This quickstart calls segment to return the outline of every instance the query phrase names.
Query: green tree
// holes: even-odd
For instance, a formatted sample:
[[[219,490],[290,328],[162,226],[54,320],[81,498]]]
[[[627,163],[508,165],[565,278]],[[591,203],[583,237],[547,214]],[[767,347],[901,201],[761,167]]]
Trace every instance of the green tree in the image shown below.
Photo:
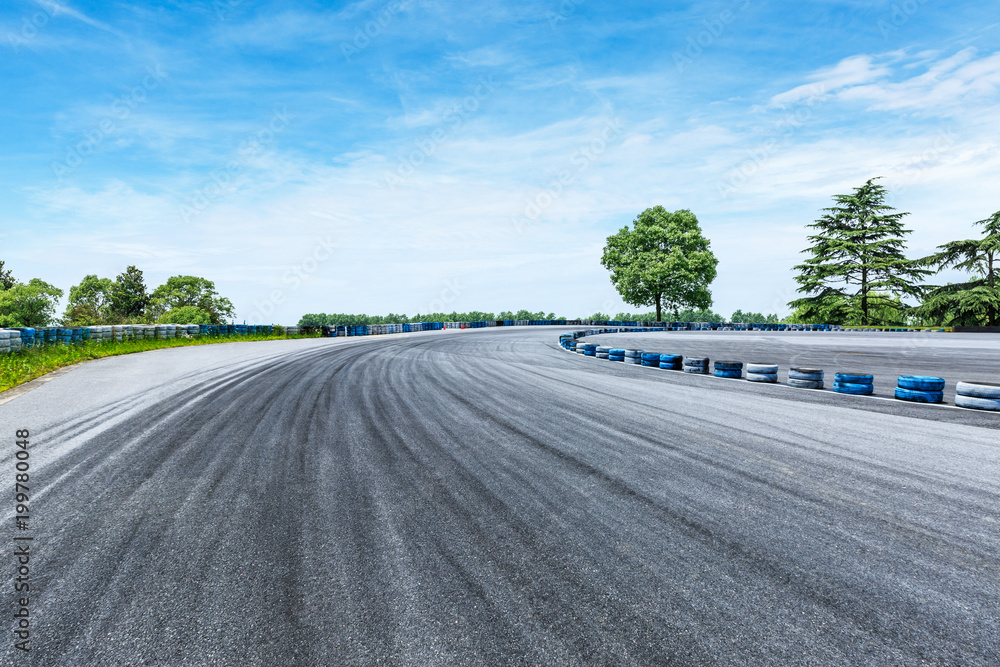
[[[89,274],[82,279],[80,284],[70,288],[66,310],[63,316],[63,322],[68,325],[83,326],[106,323],[109,319],[109,306],[114,282],[107,278],[100,278],[95,274]]]
[[[988,218],[973,223],[984,227],[983,238],[950,242],[938,247],[939,252],[927,259],[929,264],[937,266],[937,271],[952,267],[980,276],[963,283],[931,287],[925,302],[914,313],[922,319],[941,324],[1000,326],[1000,280],[996,277],[1000,267],[1000,210]]]
[[[819,232],[808,237],[813,246],[803,251],[813,256],[794,268],[801,273],[796,277],[800,293],[810,295],[788,303],[804,320],[814,320],[820,315],[829,323],[847,323],[874,324],[873,312],[904,296],[921,297],[923,289],[915,282],[932,272],[922,268],[922,262],[904,257],[905,236],[912,232],[904,228],[900,220],[909,213],[897,212],[885,202],[887,190],[870,179],[850,194],[834,196],[836,205],[823,210],[827,212],[809,227]]]
[[[39,279],[33,279],[26,284],[18,283],[7,289],[0,290],[0,327],[38,327],[47,326],[54,318],[58,301],[63,291]]]
[[[740,309],[734,312],[729,321],[733,323],[762,324],[772,324],[781,322],[779,316],[775,314],[765,315],[761,313],[753,312],[745,312]]]
[[[182,306],[172,309],[160,316],[157,320],[157,324],[212,324],[211,317],[206,311],[196,306]]]
[[[716,277],[718,261],[710,249],[710,242],[702,234],[696,217],[690,210],[667,211],[660,205],[642,212],[635,220],[631,230],[626,226],[613,236],[608,237],[601,264],[611,272],[611,280],[625,302],[635,306],[656,305],[656,321],[662,320],[663,306],[676,315],[682,307],[707,308],[712,305],[712,297],[708,287]]]
[[[220,324],[235,317],[234,308],[230,300],[218,294],[212,281],[197,276],[174,276],[155,289],[150,296],[149,309],[153,317],[157,319],[164,314],[174,309],[193,305],[209,314],[211,324]]]
[[[0,289],[6,290],[11,288],[16,284],[16,280],[13,278],[12,271],[4,269],[4,261],[0,261]]]
[[[132,320],[142,317],[150,301],[150,297],[147,293],[142,271],[138,269],[133,265],[129,265],[124,273],[118,275],[112,287],[110,298],[110,309],[119,320]]]

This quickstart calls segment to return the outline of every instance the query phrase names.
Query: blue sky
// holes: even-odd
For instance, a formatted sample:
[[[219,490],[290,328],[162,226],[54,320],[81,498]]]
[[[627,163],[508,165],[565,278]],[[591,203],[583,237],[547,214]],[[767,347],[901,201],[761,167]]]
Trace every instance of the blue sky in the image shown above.
[[[235,302],[240,320],[292,322],[305,312],[405,312],[530,308],[572,317],[637,309],[620,302],[599,262],[605,239],[651,205],[694,210],[720,261],[714,308],[726,316],[737,308],[786,314],[809,224],[833,196],[882,175],[897,208],[909,212],[911,256],[974,233],[971,224],[1000,208],[1000,17],[996,3],[731,1],[665,4],[576,0],[486,4],[438,1],[324,2],[217,0],[129,3],[11,0],[0,5],[0,256],[20,279],[39,277],[66,290],[90,272],[113,278],[129,264],[140,266],[152,288],[176,273],[206,276]]]

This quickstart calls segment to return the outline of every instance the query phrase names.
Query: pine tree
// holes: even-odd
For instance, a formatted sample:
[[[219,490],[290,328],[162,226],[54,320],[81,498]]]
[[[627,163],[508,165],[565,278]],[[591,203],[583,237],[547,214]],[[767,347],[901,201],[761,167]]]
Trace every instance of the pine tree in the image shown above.
[[[914,312],[921,317],[940,324],[977,325],[1000,326],[1000,280],[997,275],[1000,270],[1000,210],[988,218],[973,223],[984,227],[984,238],[950,242],[938,247],[940,252],[929,258],[927,262],[938,267],[938,271],[951,267],[977,274],[981,277],[964,283],[937,286],[931,289],[925,302]]]
[[[149,296],[146,290],[142,272],[133,265],[129,265],[125,272],[119,275],[112,287],[110,303],[111,310],[117,317],[127,320],[134,319],[142,316],[149,302]]]
[[[900,221],[909,213],[897,212],[885,202],[887,190],[870,179],[850,194],[834,196],[835,206],[824,209],[825,214],[809,227],[820,231],[808,237],[813,246],[803,251],[813,256],[794,268],[801,273],[796,278],[800,292],[809,295],[789,303],[802,316],[813,320],[822,319],[831,324],[855,322],[870,326],[875,311],[903,296],[921,297],[923,290],[916,282],[933,271],[924,269],[921,261],[907,259],[903,253],[906,244],[905,236],[911,233]]]

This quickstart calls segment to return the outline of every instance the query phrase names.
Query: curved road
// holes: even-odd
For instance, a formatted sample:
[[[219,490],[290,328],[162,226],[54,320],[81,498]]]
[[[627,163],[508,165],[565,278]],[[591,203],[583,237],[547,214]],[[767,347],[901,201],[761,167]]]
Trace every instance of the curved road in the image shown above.
[[[0,509],[3,520],[2,664],[69,665],[848,665],[997,665],[1000,652],[1000,415],[878,401],[640,369],[565,353],[557,344],[558,327],[415,334],[376,338],[241,343],[166,350],[90,362],[0,406],[5,443],[0,451],[0,476],[12,490],[14,429],[31,429],[32,653],[29,659],[13,649],[13,501],[10,492]]]

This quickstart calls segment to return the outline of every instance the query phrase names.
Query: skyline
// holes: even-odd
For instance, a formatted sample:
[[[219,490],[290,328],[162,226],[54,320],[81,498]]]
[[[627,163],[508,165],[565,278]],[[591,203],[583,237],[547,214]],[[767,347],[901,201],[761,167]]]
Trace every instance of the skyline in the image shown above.
[[[652,205],[694,211],[719,260],[713,310],[727,316],[737,309],[784,315],[796,293],[792,267],[803,260],[808,225],[839,195],[879,175],[910,230],[908,256],[923,256],[947,241],[976,236],[972,223],[997,211],[1000,37],[994,9],[973,3],[944,7],[925,2],[712,2],[653,9],[634,2],[608,7],[572,0],[479,8],[448,2],[275,3],[225,0],[131,7],[18,0],[0,9],[4,90],[0,257],[21,281],[38,277],[67,291],[88,273],[112,278],[133,263],[144,271],[149,289],[180,273],[204,276],[235,303],[238,320],[291,323],[308,312],[407,313],[437,311],[536,309],[569,317],[649,310],[621,302],[599,260],[605,239]]]

